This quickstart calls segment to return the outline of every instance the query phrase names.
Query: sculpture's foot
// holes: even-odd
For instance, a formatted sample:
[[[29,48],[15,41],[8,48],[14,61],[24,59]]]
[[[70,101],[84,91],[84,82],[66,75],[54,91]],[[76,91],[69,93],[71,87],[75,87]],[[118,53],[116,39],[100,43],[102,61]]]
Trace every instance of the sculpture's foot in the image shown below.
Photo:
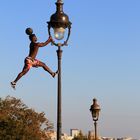
[[[13,80],[13,82],[11,82],[11,86],[15,91],[16,87],[16,84]]]
[[[55,76],[60,72],[58,70],[52,74],[52,77],[55,78]]]

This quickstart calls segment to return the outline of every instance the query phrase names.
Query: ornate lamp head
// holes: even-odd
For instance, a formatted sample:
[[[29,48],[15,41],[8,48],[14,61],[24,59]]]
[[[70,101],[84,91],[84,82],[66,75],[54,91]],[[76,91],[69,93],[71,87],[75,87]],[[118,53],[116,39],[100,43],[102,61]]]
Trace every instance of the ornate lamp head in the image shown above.
[[[97,101],[94,97],[93,101],[93,105],[92,103],[90,110],[92,115],[93,120],[96,121],[97,121],[99,117],[99,113],[101,109],[100,108],[100,107],[97,103]]]
[[[58,0],[56,3],[56,11],[55,13],[51,15],[50,20],[48,23],[47,21],[48,25],[48,32],[50,36],[52,36],[51,33],[51,28],[53,28],[54,32],[54,34],[52,38],[54,38],[52,42],[55,46],[62,46],[67,45],[68,40],[70,35],[71,26],[71,22],[69,20],[68,14],[67,16],[63,11],[63,4],[62,0]],[[60,43],[55,43],[54,39],[56,39],[58,41],[63,40],[65,35],[65,30],[68,29],[68,34],[65,41],[62,43],[58,42]]]

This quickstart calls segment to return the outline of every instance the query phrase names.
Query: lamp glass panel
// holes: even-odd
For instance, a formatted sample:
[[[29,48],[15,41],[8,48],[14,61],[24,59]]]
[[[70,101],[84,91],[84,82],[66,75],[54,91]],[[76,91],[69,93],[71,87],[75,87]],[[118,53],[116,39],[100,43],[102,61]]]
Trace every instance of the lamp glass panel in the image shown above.
[[[54,35],[55,39],[60,40],[62,40],[64,38],[65,30],[65,29],[61,27],[59,28],[54,28]]]
[[[92,113],[93,118],[96,118],[97,117],[97,113],[98,112],[94,111]]]

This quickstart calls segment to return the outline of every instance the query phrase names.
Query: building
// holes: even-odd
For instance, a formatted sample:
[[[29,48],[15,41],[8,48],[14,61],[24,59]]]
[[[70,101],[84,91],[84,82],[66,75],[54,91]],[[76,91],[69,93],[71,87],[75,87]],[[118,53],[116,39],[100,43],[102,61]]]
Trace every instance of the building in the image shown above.
[[[94,140],[94,132],[93,131],[89,131],[88,134],[88,140]]]
[[[46,132],[46,134],[50,139],[51,140],[57,140],[57,133],[54,131],[48,131],[50,132]],[[68,136],[66,133],[62,133],[61,136],[61,140],[72,140],[74,138],[72,136]]]
[[[107,137],[101,137],[102,140],[115,140],[115,138]]]
[[[117,140],[133,140],[133,138],[129,137],[125,137],[121,138],[117,138]]]
[[[69,136],[65,133],[63,133],[61,137],[61,140],[72,140],[74,138],[71,136]]]
[[[76,129],[71,129],[70,132],[70,136],[74,137],[73,138],[78,136],[80,132],[80,130]]]

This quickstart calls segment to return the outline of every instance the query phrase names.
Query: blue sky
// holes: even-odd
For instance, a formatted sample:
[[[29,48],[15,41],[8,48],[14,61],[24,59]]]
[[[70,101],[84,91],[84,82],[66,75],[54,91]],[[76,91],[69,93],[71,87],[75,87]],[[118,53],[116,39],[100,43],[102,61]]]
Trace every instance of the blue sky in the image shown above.
[[[64,10],[69,16],[72,23],[72,31],[68,47],[63,47],[62,70],[62,87],[63,112],[62,116],[63,124],[63,131],[68,133],[70,128],[75,128],[82,129],[85,133],[89,130],[93,129],[92,119],[89,110],[93,98],[96,97],[102,109],[100,114],[99,125],[99,134],[103,136],[110,136],[114,137],[131,136],[135,138],[140,138],[139,132],[140,128],[139,120],[140,116],[139,102],[140,96],[140,14],[140,0],[90,0],[86,1],[76,0],[77,1],[64,0]],[[9,84],[22,69],[24,59],[28,54],[28,48],[29,42],[28,37],[25,33],[25,29],[31,26],[38,37],[39,41],[44,41],[48,38],[47,27],[46,23],[49,19],[50,15],[55,12],[55,1],[44,0],[40,1],[28,0],[21,1],[15,0],[12,1],[6,0],[1,2],[0,11],[1,26],[0,27],[0,44],[1,48],[0,55],[1,62],[0,85],[0,96],[5,97],[8,95],[20,98],[29,106],[39,111],[44,111],[49,119],[53,122],[56,128],[56,115],[57,83],[57,78],[53,79],[42,69],[31,69],[29,73],[18,82],[16,91],[12,90]],[[44,62],[55,71],[57,68],[57,64],[56,47],[49,45],[48,46],[40,49],[37,58]]]

